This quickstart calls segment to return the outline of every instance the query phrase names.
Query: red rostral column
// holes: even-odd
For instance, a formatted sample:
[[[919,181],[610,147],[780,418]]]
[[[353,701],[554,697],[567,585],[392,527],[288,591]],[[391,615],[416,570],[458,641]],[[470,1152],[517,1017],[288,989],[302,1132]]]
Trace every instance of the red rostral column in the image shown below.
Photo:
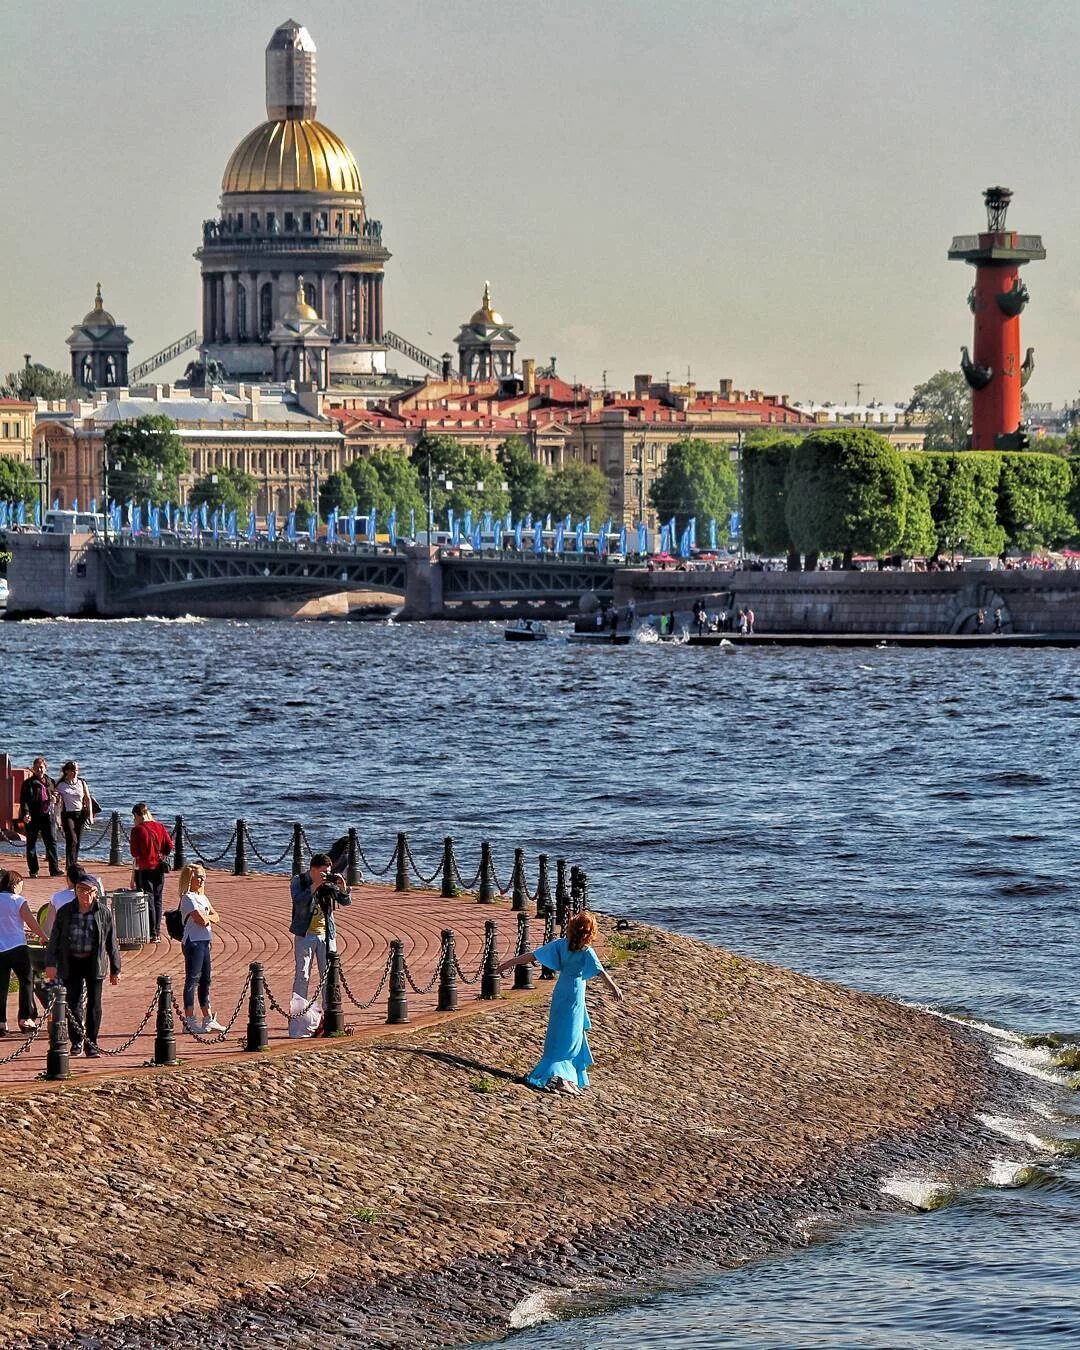
[[[974,315],[973,355],[961,347],[961,367],[973,394],[972,449],[1024,449],[1028,442],[1021,417],[1021,391],[1034,369],[1034,348],[1029,348],[1022,363],[1020,356],[1020,316],[1030,296],[1019,276],[1020,265],[1046,257],[1040,236],[1024,235],[1005,229],[1005,219],[1012,193],[1009,189],[995,185],[984,192],[988,221],[987,233],[954,237],[947,257],[971,263],[976,269],[976,280],[968,299]]]

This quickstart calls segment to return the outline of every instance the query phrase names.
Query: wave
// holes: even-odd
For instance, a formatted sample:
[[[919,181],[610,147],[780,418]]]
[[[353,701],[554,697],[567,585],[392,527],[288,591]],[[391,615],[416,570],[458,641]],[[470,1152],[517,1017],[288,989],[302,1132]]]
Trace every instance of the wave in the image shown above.
[[[987,1175],[988,1184],[995,1188],[1014,1189],[1028,1185],[1045,1175],[1044,1170],[1034,1165],[1006,1159],[994,1159],[989,1163]]]
[[[956,1191],[947,1181],[903,1173],[898,1173],[886,1179],[880,1186],[880,1193],[893,1197],[915,1209],[926,1212],[941,1208],[950,1203],[956,1198]]]
[[[1032,787],[1049,786],[1052,780],[1041,774],[1014,770],[1009,770],[986,775],[981,779],[984,783],[997,786],[1012,787]]]
[[[1023,1122],[1009,1117],[998,1116],[987,1113],[977,1113],[975,1118],[990,1131],[1014,1142],[1025,1144],[1036,1149],[1044,1155],[1051,1155],[1056,1152],[1061,1151],[1057,1141],[1037,1135],[1028,1129]]]
[[[534,1327],[550,1321],[556,1320],[567,1295],[564,1290],[542,1289],[524,1296],[509,1314],[508,1324],[509,1330],[522,1330]]]

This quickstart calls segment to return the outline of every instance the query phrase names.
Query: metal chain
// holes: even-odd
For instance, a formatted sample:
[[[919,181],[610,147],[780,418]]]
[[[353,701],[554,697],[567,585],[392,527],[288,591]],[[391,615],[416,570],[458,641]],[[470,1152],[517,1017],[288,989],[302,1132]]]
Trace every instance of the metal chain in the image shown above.
[[[425,886],[431,886],[441,873],[442,867],[442,861],[428,877],[424,875],[417,864],[410,845],[406,836],[405,844],[407,860],[418,880]]]
[[[387,875],[395,866],[397,855],[396,847],[393,855],[385,868],[379,869],[374,866],[367,857],[362,848],[358,844],[358,859],[361,863],[370,873],[380,876]]]
[[[275,859],[269,859],[262,854],[254,842],[249,828],[245,822],[244,830],[247,844],[255,858],[266,867],[276,867],[289,855],[292,849],[292,840],[290,839],[283,851]]]
[[[99,833],[95,838],[82,840],[80,847],[88,850],[94,848],[105,839],[110,832],[111,828],[111,820],[108,820]]]
[[[358,1011],[365,1011],[371,1008],[381,995],[389,978],[392,962],[392,953],[388,953],[383,973],[379,983],[371,998],[363,1002],[357,999],[349,986],[343,971],[339,971],[342,990]]]
[[[307,856],[310,858],[316,851],[313,847],[302,824],[300,830],[300,835],[302,851],[306,849]]]
[[[428,994],[438,981],[442,973],[445,962],[447,948],[443,947],[432,976],[428,983],[422,987],[417,985],[406,962],[403,963],[405,977],[414,993],[421,995]]]
[[[0,1066],[8,1064],[26,1052],[37,1038],[46,1024],[54,1006],[56,997],[54,993],[46,1006],[43,1015],[38,1020],[36,1025],[27,1035],[25,1040],[17,1049],[0,1059]]]
[[[488,956],[491,939],[485,933],[485,940],[483,945],[479,967],[476,976],[471,978],[465,975],[455,950],[454,959],[454,968],[459,979],[467,985],[477,984],[481,979]]]
[[[466,882],[461,873],[455,855],[454,864],[454,868],[459,885],[465,890],[469,892],[475,891],[477,887],[481,877],[483,866],[482,860],[478,866],[476,872],[471,881]]]
[[[210,866],[226,857],[233,849],[236,839],[237,830],[235,824],[227,843],[221,852],[211,857],[206,855],[191,834],[185,822],[183,830],[187,842],[204,865]]]
[[[210,1034],[196,1031],[188,1024],[189,1020],[178,1005],[175,996],[170,999],[182,1030],[201,1044],[214,1045],[223,1043],[239,1017],[250,988],[251,979],[250,971],[246,978],[233,1013],[228,1020],[221,1031]]]
[[[509,890],[511,886],[505,886],[501,883],[492,858],[491,865],[491,876],[495,884],[496,889],[500,895],[505,896]]]
[[[119,1046],[112,1049],[104,1049],[99,1047],[103,1056],[117,1056],[125,1052],[144,1031],[157,1006],[158,996],[156,991],[146,1012],[139,1026],[131,1036]]]
[[[280,1014],[291,1020],[292,1016],[304,1016],[320,998],[325,988],[329,973],[329,963],[314,993],[300,1013],[293,1014],[281,1006],[276,1000],[264,975],[264,990],[267,1000],[272,1008]]]

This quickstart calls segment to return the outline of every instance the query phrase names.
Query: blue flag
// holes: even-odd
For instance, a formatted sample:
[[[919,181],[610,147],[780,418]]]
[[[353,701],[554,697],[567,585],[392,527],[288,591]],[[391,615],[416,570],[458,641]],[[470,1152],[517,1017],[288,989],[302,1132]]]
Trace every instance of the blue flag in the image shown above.
[[[669,524],[664,524],[661,529],[660,550],[661,554],[666,554],[670,552],[671,528]]]
[[[161,513],[160,508],[154,508],[151,513],[150,518],[150,529],[151,537],[155,539],[160,539],[161,531]]]
[[[451,547],[459,547],[461,540],[461,521],[453,518],[451,532]]]
[[[559,521],[555,531],[554,552],[557,556],[563,554],[565,542],[565,525],[563,521]]]
[[[7,500],[0,500],[0,529],[6,529],[8,524],[8,512],[9,508]]]
[[[377,527],[376,512],[373,506],[369,513],[367,531],[368,542],[373,545],[376,541]]]
[[[711,517],[709,527],[709,546],[711,550],[715,550],[717,546],[717,523],[715,519]]]
[[[736,539],[740,537],[741,533],[741,512],[737,511],[733,511],[730,516],[729,523],[729,533],[732,539]]]
[[[296,515],[295,511],[290,511],[287,516],[286,529],[286,537],[289,542],[295,542],[297,537],[296,520]]]
[[[209,527],[209,523],[207,503],[204,501],[201,505],[198,513],[200,526],[204,531]]]
[[[607,552],[607,546],[608,530],[606,522],[599,529],[596,540],[596,551],[599,556],[604,556]]]
[[[337,523],[337,509],[333,508],[327,519],[326,534],[326,541],[328,545],[332,544],[336,542]]]
[[[190,509],[188,504],[185,500],[183,511],[183,519],[185,528],[190,528]]]
[[[587,533],[591,532],[591,514],[585,517],[584,526],[585,532]]]
[[[691,526],[688,524],[683,531],[679,541],[679,556],[682,558],[689,558],[691,553]]]
[[[501,519],[494,522],[493,533],[493,542],[496,549],[502,549],[503,526]]]
[[[387,527],[388,529],[388,540],[391,547],[396,547],[397,538],[396,531],[396,507],[392,507],[388,519]]]
[[[510,510],[508,510],[505,515],[503,522],[504,529],[510,531],[513,527],[512,518],[512,514]]]
[[[54,498],[51,509],[55,511],[60,509],[59,504],[59,498]]]
[[[542,554],[544,550],[543,527],[541,522],[537,522],[534,527],[533,544],[533,550],[535,554]]]
[[[79,510],[78,499],[74,497],[72,504],[71,509],[76,512]]]
[[[691,517],[688,525],[689,533],[689,540],[691,549],[697,548],[696,521],[696,517]]]
[[[572,517],[571,513],[567,513],[563,522],[565,531],[569,531],[572,527]]]
[[[33,515],[34,525],[40,528],[42,522],[41,507],[40,499],[34,502]]]
[[[316,513],[313,509],[309,517],[308,528],[308,534],[309,542],[316,542],[318,531],[318,518]]]
[[[416,517],[415,508],[410,508],[410,538],[415,539],[416,535]]]
[[[669,521],[669,536],[671,543],[671,548],[674,549],[678,538],[676,519],[673,515]]]
[[[482,553],[483,545],[482,531],[478,523],[473,530],[471,539],[472,547],[476,553]]]
[[[519,519],[514,530],[515,548],[520,552],[523,546],[523,522]]]
[[[212,517],[212,535],[214,542],[218,542],[219,536],[219,514],[218,510],[215,510]]]
[[[490,511],[485,511],[483,515],[483,532],[490,535],[493,531],[493,513]]]
[[[452,534],[454,529],[455,517],[453,507],[447,507],[447,529]]]
[[[585,533],[585,522],[581,520],[576,527],[575,548],[578,553],[583,553],[585,548],[585,543],[584,539]]]
[[[246,536],[249,541],[254,540],[256,535],[256,515],[254,511],[249,511]]]
[[[648,550],[648,533],[647,528],[644,523],[639,523],[637,527],[637,553],[644,556]]]
[[[527,529],[531,529],[533,525],[533,517],[531,512],[528,512],[525,517],[524,526]]]
[[[357,515],[355,509],[350,511],[346,524],[347,533],[350,543],[355,543],[357,527]]]
[[[90,509],[92,514],[97,514],[98,512],[97,500],[96,497],[91,499]],[[40,509],[40,501],[38,505]]]
[[[471,509],[465,511],[462,528],[464,535],[471,537],[473,530],[473,521]]]
[[[275,511],[270,511],[267,515],[267,533],[269,542],[276,542],[277,538],[277,516]]]
[[[619,552],[625,556],[627,552],[628,540],[628,533],[627,528],[624,524],[620,529],[619,538]]]

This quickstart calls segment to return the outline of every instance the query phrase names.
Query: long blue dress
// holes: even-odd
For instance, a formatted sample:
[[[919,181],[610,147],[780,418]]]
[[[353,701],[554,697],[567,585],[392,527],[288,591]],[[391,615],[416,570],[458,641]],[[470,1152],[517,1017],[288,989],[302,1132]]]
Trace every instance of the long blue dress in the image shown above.
[[[593,1062],[586,1035],[591,1023],[586,1006],[586,982],[603,971],[603,966],[591,946],[572,952],[566,938],[559,938],[536,949],[533,954],[536,961],[546,968],[558,972],[558,979],[553,992],[542,1057],[525,1079],[535,1087],[546,1087],[552,1078],[564,1079],[583,1089],[589,1085],[587,1069]]]

